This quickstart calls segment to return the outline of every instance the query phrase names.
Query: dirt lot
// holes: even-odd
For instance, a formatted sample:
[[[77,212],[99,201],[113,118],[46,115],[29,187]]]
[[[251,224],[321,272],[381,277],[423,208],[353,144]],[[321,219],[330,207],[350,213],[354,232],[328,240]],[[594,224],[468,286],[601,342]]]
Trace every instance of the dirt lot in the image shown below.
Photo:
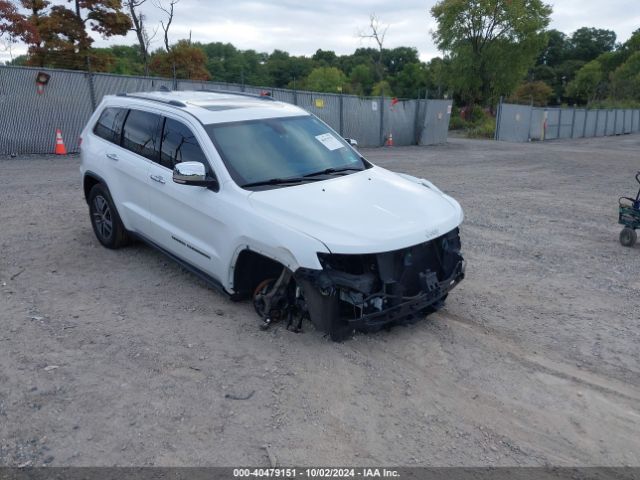
[[[159,253],[141,244],[113,252],[100,247],[93,235],[80,187],[77,157],[0,159],[0,465],[270,465],[264,445],[285,465],[640,465],[640,247],[625,249],[618,244],[617,197],[637,190],[633,175],[639,168],[640,135],[612,138],[524,145],[462,140],[441,147],[377,149],[364,152],[374,163],[427,178],[462,202],[466,217],[462,232],[469,277],[450,295],[446,309],[414,325],[367,335],[358,334],[350,341],[336,345],[305,324],[305,334],[293,334],[280,327],[262,333],[250,303],[231,303]]]

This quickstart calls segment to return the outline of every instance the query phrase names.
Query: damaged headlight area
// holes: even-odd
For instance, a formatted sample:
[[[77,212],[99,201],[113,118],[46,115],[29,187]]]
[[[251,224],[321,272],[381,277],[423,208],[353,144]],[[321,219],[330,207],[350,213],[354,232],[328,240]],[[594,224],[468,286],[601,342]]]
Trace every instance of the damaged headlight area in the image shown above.
[[[458,228],[430,241],[399,250],[374,254],[358,255],[332,254],[318,254],[323,270],[298,269],[293,276],[303,295],[305,307],[309,317],[317,327],[326,332],[335,340],[341,340],[354,330],[375,331],[388,324],[412,322],[440,308],[449,291],[464,278],[465,263],[460,253],[460,240]]]

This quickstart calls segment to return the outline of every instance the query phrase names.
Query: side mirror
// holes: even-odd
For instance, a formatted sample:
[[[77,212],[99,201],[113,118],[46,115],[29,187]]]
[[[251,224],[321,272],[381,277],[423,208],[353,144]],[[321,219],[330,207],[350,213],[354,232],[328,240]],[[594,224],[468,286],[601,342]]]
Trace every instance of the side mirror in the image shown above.
[[[178,184],[205,187],[217,187],[218,183],[216,179],[207,176],[205,167],[203,163],[192,161],[175,164],[173,172],[173,181]]]
[[[349,138],[345,138],[345,139],[352,147],[356,148],[358,147],[358,143],[357,140]]]

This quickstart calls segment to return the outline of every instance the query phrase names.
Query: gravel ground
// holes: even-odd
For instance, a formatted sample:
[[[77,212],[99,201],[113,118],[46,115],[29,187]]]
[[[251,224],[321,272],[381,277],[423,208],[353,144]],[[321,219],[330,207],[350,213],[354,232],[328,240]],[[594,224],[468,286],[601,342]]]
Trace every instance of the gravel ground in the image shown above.
[[[444,146],[365,150],[365,155],[380,166],[428,178],[460,201],[466,213],[462,246],[468,262],[467,279],[450,295],[445,309],[420,322],[334,344],[307,324],[302,335],[277,327],[262,333],[250,303],[232,303],[156,251],[138,244],[116,252],[102,248],[94,238],[80,187],[77,158],[27,157],[0,160],[0,465],[270,465],[265,444],[281,465],[318,465],[640,465],[640,247],[622,248],[618,242],[617,197],[635,193],[640,135],[542,144],[512,144],[454,139]]]

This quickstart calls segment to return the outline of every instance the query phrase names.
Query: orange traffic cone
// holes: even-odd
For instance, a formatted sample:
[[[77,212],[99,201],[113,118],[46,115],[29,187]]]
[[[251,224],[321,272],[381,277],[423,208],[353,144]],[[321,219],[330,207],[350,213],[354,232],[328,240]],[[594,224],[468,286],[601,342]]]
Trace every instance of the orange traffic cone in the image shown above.
[[[62,133],[60,129],[56,129],[56,141],[54,153],[57,155],[66,155],[67,151],[62,137]]]
[[[390,133],[387,138],[387,140],[385,144],[385,146],[394,146],[392,133]]]

